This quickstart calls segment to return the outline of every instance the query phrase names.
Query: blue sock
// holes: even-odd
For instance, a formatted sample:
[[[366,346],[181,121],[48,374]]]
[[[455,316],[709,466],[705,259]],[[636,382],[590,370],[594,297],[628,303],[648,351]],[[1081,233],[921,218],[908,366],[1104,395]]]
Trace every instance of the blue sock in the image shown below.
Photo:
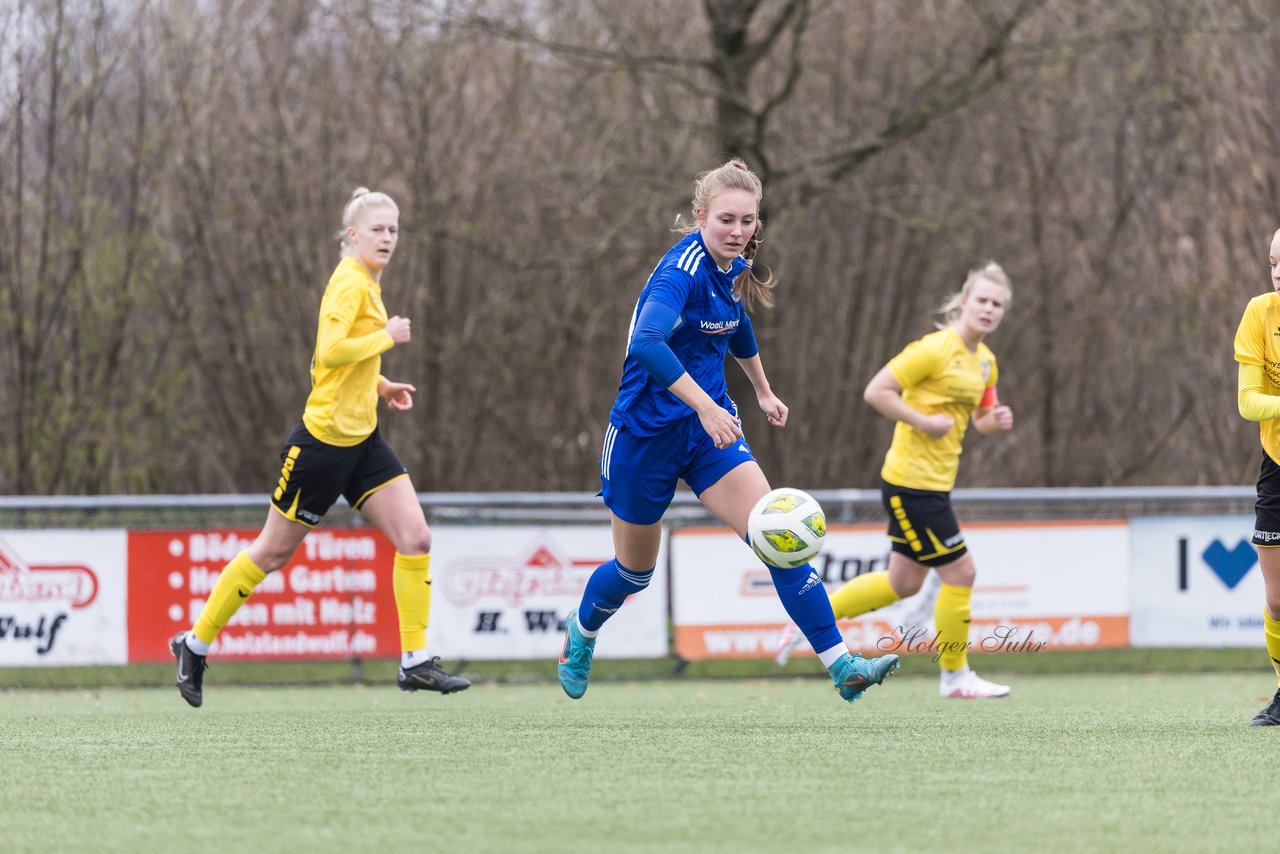
[[[585,588],[577,614],[579,625],[589,631],[597,631],[610,616],[620,607],[627,597],[646,588],[652,578],[653,567],[641,574],[624,568],[615,558],[601,565],[594,571]]]
[[[837,627],[832,607],[820,577],[809,563],[790,569],[769,568],[776,591],[784,607],[791,619],[803,633],[815,652],[821,653],[838,646],[843,647],[843,639]]]

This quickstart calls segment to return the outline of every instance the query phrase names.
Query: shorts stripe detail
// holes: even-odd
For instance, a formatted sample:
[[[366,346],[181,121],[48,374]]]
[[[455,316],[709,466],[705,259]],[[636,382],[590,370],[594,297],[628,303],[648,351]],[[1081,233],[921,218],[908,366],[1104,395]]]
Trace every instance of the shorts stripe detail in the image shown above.
[[[281,508],[274,502],[270,503],[271,508],[288,520],[304,526],[309,529],[316,527],[315,523],[310,523],[296,516],[296,511],[300,501],[301,494],[299,490],[295,495],[293,503],[287,511]]]
[[[407,472],[395,476],[380,484],[368,490],[360,496],[358,500],[352,505],[353,509],[359,510],[362,504],[372,495],[395,481],[408,476]]]
[[[914,527],[908,518],[900,495],[895,495],[890,498],[890,503],[895,517],[905,537],[905,541],[915,553],[923,552],[923,545]]]
[[[926,532],[935,550],[931,554],[921,556],[922,560],[934,559],[952,554],[966,548],[967,544],[963,539],[958,543],[952,547],[948,547],[938,540],[938,539],[931,529],[926,529]]]
[[[292,445],[287,453],[286,458],[282,466],[281,474],[274,495],[274,500],[279,501],[283,499],[284,492],[288,487],[288,481],[294,467],[301,451],[301,447],[297,445]],[[295,507],[297,503],[295,499]]]
[[[610,475],[610,469],[611,455],[616,437],[618,432],[616,427],[610,423],[607,427],[605,437],[603,450],[601,460],[601,474],[605,479],[609,479]]]

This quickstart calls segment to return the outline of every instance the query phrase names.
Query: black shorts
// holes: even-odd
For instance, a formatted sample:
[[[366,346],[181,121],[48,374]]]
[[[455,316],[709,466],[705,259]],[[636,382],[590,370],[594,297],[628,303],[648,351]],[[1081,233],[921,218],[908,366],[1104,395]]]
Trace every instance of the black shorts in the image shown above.
[[[315,527],[341,494],[355,510],[372,494],[396,478],[407,475],[407,470],[376,428],[372,434],[357,445],[344,447],[327,444],[313,437],[300,422],[286,440],[281,451],[282,470],[271,500],[273,506],[286,517],[309,527]]]
[[[1252,537],[1253,546],[1274,547],[1280,546],[1280,466],[1264,451],[1257,488],[1257,500],[1255,506],[1255,527]]]
[[[949,492],[928,491],[897,486],[881,479],[882,502],[889,516],[888,534],[892,542],[892,550],[924,565],[938,567],[954,562],[968,551],[951,504]]]

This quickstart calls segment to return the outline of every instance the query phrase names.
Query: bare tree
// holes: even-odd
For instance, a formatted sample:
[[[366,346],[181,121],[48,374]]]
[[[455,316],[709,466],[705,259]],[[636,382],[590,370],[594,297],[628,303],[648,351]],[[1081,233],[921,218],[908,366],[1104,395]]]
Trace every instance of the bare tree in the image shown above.
[[[422,489],[592,489],[606,415],[617,386],[630,311],[699,170],[742,154],[765,178],[767,235],[760,261],[778,275],[780,307],[757,318],[768,373],[794,416],[781,433],[750,414],[746,428],[772,479],[810,487],[874,485],[891,426],[860,400],[865,381],[906,342],[931,330],[935,309],[977,263],[996,258],[1014,276],[1014,310],[991,341],[1018,429],[997,441],[974,438],[965,458],[964,484],[1209,483],[1251,479],[1257,429],[1235,416],[1229,342],[1247,297],[1265,287],[1259,256],[1275,224],[1275,11],[1273,0],[943,0],[929,4],[795,0],[522,3],[511,0],[350,0],[344,3],[21,0],[0,9],[0,219],[13,237],[0,252],[0,490],[25,492],[262,490],[272,480],[279,441],[302,411],[321,292],[337,258],[338,213],[356,185],[388,190],[402,206],[402,244],[383,284],[388,308],[416,319],[414,343],[385,354],[384,373],[419,385],[418,406],[381,422]]]

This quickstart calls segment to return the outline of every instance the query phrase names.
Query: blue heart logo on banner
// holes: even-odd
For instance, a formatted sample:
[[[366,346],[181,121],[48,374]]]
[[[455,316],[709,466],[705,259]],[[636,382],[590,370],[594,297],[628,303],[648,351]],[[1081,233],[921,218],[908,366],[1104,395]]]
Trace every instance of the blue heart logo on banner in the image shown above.
[[[1257,556],[1253,546],[1242,538],[1233,549],[1229,550],[1218,540],[1214,540],[1205,550],[1202,555],[1203,560],[1228,589],[1234,589],[1257,562]]]

